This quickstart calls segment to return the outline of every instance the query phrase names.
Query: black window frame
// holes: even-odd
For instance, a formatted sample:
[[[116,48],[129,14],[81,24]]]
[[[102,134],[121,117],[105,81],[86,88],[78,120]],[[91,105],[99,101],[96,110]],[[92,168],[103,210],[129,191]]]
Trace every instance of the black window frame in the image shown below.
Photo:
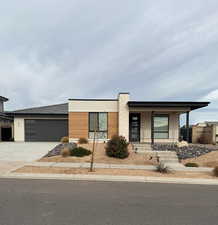
[[[153,123],[152,126],[153,133],[154,139],[169,139],[169,129],[170,123],[169,125],[170,121],[170,115],[168,114],[154,114],[152,120]],[[166,117],[168,122],[168,130],[166,131],[155,131],[154,122],[155,117]],[[159,133],[163,133],[166,134],[167,132],[167,137],[165,138],[159,138],[155,137],[155,134],[161,134]]]
[[[108,140],[108,112],[89,112],[89,123],[88,136],[90,139],[90,134],[91,132],[95,132],[94,128],[92,131],[90,128],[90,124],[91,118],[90,120],[91,114],[97,114],[97,126],[96,133],[102,133],[100,132],[105,133],[106,133],[106,137]],[[105,130],[99,130],[99,115],[102,114],[106,114],[107,122],[107,129]]]

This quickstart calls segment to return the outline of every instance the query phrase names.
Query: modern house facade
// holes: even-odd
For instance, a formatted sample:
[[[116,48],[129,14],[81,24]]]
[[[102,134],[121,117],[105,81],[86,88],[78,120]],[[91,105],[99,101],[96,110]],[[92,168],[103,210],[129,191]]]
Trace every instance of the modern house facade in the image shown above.
[[[13,140],[19,142],[42,142],[59,141],[64,136],[69,136],[70,141],[76,141],[81,137],[86,138],[92,141],[95,133],[99,142],[105,142],[114,135],[122,135],[130,142],[143,143],[166,142],[178,142],[180,137],[180,115],[186,113],[186,127],[189,127],[189,113],[193,110],[208,106],[209,102],[170,102],[164,101],[160,102],[154,101],[130,101],[130,93],[119,93],[118,97],[114,99],[69,99],[69,103],[30,108],[8,112],[4,111],[3,103],[9,100],[0,96],[0,140]]]
[[[179,142],[180,115],[186,113],[186,126],[189,127],[189,112],[193,110],[208,106],[209,102],[162,102],[140,101],[130,101],[130,93],[119,93],[118,98],[116,99],[69,99],[69,135],[70,141],[76,141],[81,137],[85,137],[91,141],[96,130],[96,135],[99,141],[105,141],[115,135],[123,135],[128,141],[133,142],[153,143],[154,142]]]

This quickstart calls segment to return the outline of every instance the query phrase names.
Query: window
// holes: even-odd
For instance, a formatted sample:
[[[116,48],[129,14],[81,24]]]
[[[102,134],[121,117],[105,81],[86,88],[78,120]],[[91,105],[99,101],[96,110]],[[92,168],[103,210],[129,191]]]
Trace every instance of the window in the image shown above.
[[[100,113],[95,112],[91,112],[90,114],[89,112],[89,138],[93,139],[94,137],[94,133],[96,128],[96,138],[101,139],[107,139],[107,129],[108,125],[107,118],[107,113],[100,112]]]
[[[167,115],[155,115],[153,118],[153,126],[154,138],[159,139],[168,139],[169,137],[169,116]]]

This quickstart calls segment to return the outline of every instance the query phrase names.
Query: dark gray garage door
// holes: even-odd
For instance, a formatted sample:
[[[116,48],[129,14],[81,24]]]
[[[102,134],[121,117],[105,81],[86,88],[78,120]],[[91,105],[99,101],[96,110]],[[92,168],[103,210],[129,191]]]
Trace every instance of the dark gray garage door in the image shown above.
[[[35,119],[37,120],[30,119],[26,119],[25,122],[25,141],[60,141],[61,137],[66,136],[68,136],[68,120],[58,120],[50,119],[52,120]]]

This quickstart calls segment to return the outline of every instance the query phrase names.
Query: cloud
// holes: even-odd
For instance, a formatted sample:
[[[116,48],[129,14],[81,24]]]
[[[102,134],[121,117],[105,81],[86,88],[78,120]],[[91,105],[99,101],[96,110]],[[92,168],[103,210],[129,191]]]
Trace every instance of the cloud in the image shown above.
[[[87,1],[73,0],[64,4],[59,0],[36,1],[30,0],[21,6],[20,1],[14,0],[12,5],[10,0],[1,4],[0,24],[0,84],[1,90],[0,94],[10,98],[6,108],[11,109],[65,102],[71,97],[116,97],[118,91],[130,91],[132,99],[143,100],[198,100],[207,99],[212,101],[211,107],[197,113],[193,112],[192,121],[198,121],[206,117],[206,120],[215,119],[216,115],[218,86],[216,81],[218,72],[217,60],[218,56],[218,2],[214,0],[190,0],[178,1],[168,0],[162,1],[142,0],[134,1],[130,0],[112,1],[91,0]]]
[[[218,100],[218,89],[214,90],[210,92],[205,96],[201,99],[203,100],[208,101],[211,101]]]

